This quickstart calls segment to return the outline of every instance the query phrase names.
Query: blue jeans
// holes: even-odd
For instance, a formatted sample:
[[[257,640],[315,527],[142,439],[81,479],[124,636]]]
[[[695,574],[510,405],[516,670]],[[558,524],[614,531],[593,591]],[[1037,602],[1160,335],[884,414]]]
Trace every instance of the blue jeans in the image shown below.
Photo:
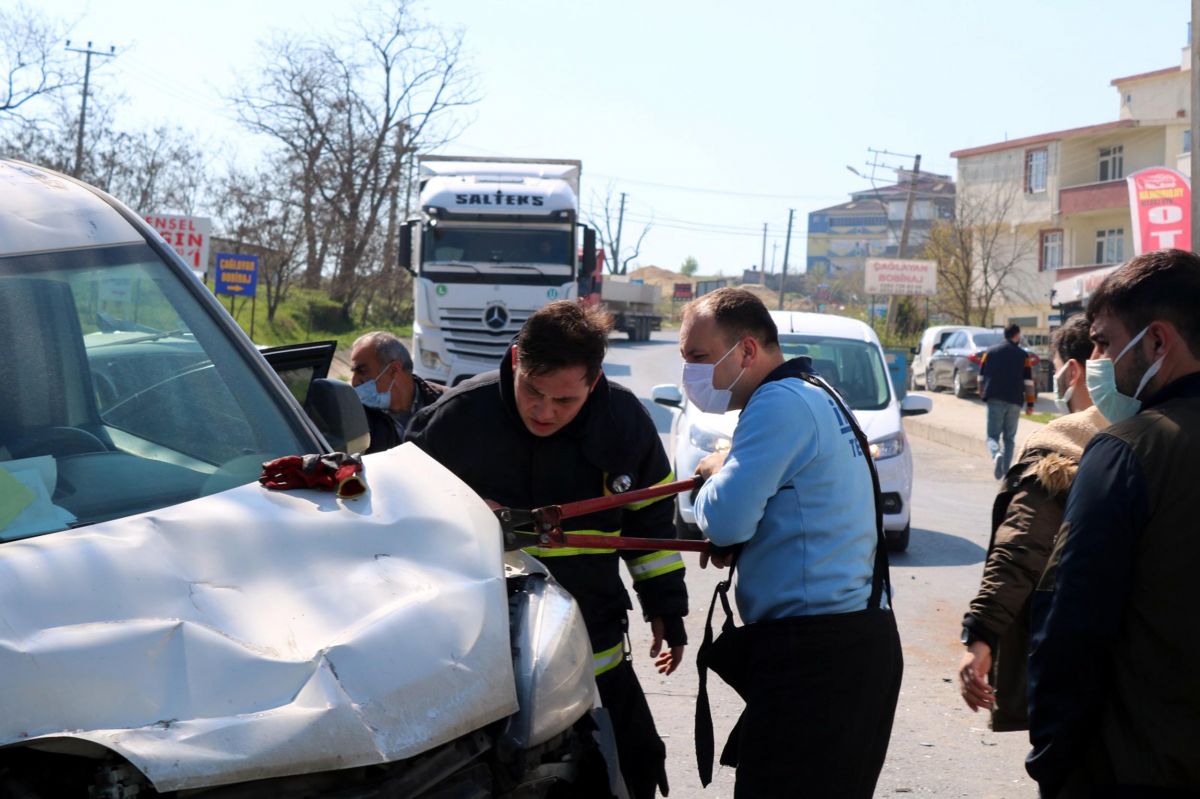
[[[1015,440],[1020,414],[1020,406],[1000,400],[991,399],[986,402],[987,408],[987,444],[993,460],[998,452],[1002,452],[1002,461],[1003,471],[1007,473],[1014,457]],[[1001,436],[1003,436],[1003,446],[1001,446]]]

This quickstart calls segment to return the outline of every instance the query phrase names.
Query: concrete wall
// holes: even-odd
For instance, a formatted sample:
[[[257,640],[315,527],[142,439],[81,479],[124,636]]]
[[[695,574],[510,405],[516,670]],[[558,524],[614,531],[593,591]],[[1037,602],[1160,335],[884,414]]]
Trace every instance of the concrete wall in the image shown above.
[[[1185,69],[1177,72],[1125,82],[1117,85],[1120,107],[1120,119],[1167,119],[1176,118],[1178,111],[1189,109],[1190,69]]]
[[[1063,141],[1061,146],[1060,179],[1063,188],[1099,182],[1100,149],[1122,144],[1124,150],[1124,175],[1152,166],[1160,166],[1166,163],[1166,128],[1160,124],[1141,127],[1120,129],[1100,135],[1075,137]],[[1180,131],[1177,147],[1182,148],[1182,135]]]

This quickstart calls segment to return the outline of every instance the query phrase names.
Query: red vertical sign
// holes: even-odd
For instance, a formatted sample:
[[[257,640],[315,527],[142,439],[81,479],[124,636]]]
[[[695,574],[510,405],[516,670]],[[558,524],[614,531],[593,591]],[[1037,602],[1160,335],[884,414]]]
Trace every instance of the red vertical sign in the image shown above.
[[[1130,201],[1134,250],[1135,255],[1156,250],[1173,248],[1192,250],[1191,234],[1190,181],[1178,171],[1164,167],[1150,167],[1127,176]]]

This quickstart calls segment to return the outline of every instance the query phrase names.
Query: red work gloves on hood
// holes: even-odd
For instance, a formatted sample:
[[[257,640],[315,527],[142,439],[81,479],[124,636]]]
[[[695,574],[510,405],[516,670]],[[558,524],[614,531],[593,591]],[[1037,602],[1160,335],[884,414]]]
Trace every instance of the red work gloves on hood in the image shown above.
[[[285,456],[263,464],[263,472],[258,481],[265,487],[274,490],[286,490],[302,488],[312,488],[336,492],[338,498],[353,499],[366,495],[368,488],[364,478],[361,456],[336,452],[323,455],[316,454]]]

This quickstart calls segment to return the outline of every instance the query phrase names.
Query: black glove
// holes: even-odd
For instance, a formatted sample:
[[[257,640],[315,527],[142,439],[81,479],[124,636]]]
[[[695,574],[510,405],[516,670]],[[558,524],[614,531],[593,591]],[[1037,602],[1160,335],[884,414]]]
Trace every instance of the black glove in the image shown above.
[[[682,616],[665,616],[660,618],[662,619],[664,631],[664,638],[670,647],[687,645],[688,641],[687,634]]]

